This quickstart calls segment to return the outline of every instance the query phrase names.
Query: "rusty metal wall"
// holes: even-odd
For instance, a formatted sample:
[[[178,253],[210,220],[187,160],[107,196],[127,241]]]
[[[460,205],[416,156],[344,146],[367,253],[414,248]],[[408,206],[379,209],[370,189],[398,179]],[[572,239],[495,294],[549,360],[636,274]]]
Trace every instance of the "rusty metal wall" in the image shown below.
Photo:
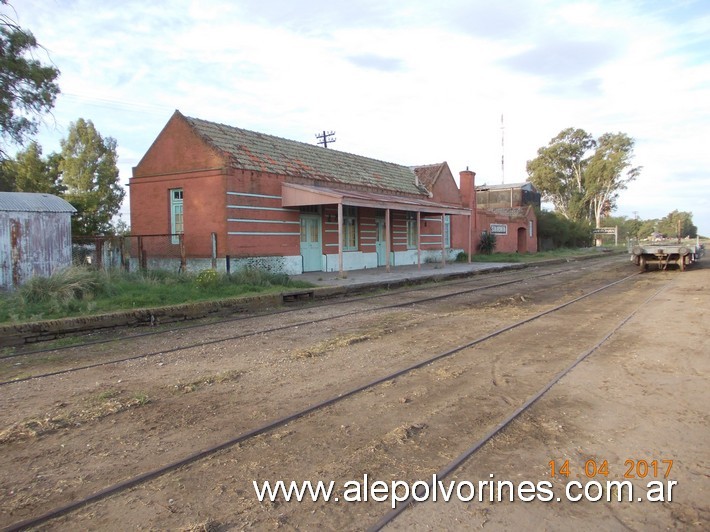
[[[71,266],[72,257],[70,213],[0,211],[0,287],[7,288],[17,287],[33,276],[48,276],[56,270]]]

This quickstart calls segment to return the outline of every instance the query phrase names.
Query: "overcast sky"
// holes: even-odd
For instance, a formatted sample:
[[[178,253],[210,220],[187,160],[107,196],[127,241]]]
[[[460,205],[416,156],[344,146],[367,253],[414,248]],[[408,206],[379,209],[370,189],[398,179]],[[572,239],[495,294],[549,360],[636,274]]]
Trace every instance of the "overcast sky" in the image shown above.
[[[46,154],[57,150],[69,124],[79,118],[91,119],[101,134],[117,139],[122,183],[127,183],[131,172],[176,108],[184,114],[314,144],[316,131],[335,130],[335,149],[406,165],[448,162],[454,175],[467,167],[476,172],[479,185],[519,182],[526,180],[526,163],[564,127],[582,128],[596,137],[607,132],[624,132],[636,140],[634,164],[644,167],[640,177],[622,194],[616,214],[646,218],[662,217],[674,209],[692,212],[700,232],[710,236],[710,4],[705,0],[504,0],[312,0],[137,0],[11,0],[20,24],[33,32],[60,71],[61,94],[38,139]]]

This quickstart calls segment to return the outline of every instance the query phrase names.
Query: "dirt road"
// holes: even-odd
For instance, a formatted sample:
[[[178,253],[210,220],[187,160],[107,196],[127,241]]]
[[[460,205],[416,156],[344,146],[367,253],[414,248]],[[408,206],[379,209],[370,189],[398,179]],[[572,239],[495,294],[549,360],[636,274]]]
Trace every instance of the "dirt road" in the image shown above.
[[[253,481],[335,481],[334,496],[345,496],[344,482],[368,477],[386,482],[428,479],[513,411],[659,289],[666,288],[585,361],[566,376],[536,404],[480,450],[451,480],[468,480],[553,481],[556,490],[571,480],[587,480],[583,470],[587,460],[608,461],[608,478],[622,480],[626,461],[674,460],[669,478],[678,482],[671,503],[512,502],[422,503],[407,511],[389,526],[396,528],[531,528],[543,529],[594,528],[638,530],[701,527],[708,525],[708,373],[707,311],[710,270],[698,268],[685,272],[655,272],[635,277],[570,306],[365,391],[271,431],[86,506],[43,525],[52,529],[183,529],[296,528],[365,529],[389,509],[389,502],[258,502]],[[538,278],[535,271],[487,276],[456,287],[436,284],[424,291],[388,295],[387,302],[402,302],[451,292],[447,298],[382,309],[383,299],[357,301],[152,336],[98,347],[78,348],[0,362],[0,378],[25,377],[137,353],[148,357],[0,386],[0,524],[8,526],[186,456],[440,352],[445,352],[636,271],[625,260],[611,259],[602,268],[598,263],[576,266]],[[524,277],[519,283],[455,295],[464,288]],[[569,459],[570,476],[549,477],[552,459],[559,465]]]

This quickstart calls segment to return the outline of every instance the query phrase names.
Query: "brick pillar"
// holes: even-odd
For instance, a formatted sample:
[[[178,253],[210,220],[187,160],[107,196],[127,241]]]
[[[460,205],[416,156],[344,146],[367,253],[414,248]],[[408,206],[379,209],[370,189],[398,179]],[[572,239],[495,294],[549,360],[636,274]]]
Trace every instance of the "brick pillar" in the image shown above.
[[[471,209],[471,218],[470,222],[471,230],[471,234],[469,244],[469,260],[475,249],[479,238],[477,226],[477,203],[475,187],[475,172],[466,169],[460,172],[460,189],[462,201],[462,205],[466,208]]]

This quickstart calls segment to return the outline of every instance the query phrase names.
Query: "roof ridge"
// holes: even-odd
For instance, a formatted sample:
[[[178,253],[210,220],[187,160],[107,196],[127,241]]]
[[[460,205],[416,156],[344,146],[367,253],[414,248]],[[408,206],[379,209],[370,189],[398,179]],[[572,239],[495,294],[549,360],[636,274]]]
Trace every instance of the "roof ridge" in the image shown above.
[[[239,127],[209,120],[183,115],[189,121],[197,121],[212,125],[240,131],[261,136],[298,144],[313,149],[321,150],[326,149],[309,143],[280,136]],[[336,149],[327,148],[327,150],[341,154],[354,157],[361,159],[365,159],[404,168],[408,168],[413,170],[414,167],[371,157],[357,154]]]

